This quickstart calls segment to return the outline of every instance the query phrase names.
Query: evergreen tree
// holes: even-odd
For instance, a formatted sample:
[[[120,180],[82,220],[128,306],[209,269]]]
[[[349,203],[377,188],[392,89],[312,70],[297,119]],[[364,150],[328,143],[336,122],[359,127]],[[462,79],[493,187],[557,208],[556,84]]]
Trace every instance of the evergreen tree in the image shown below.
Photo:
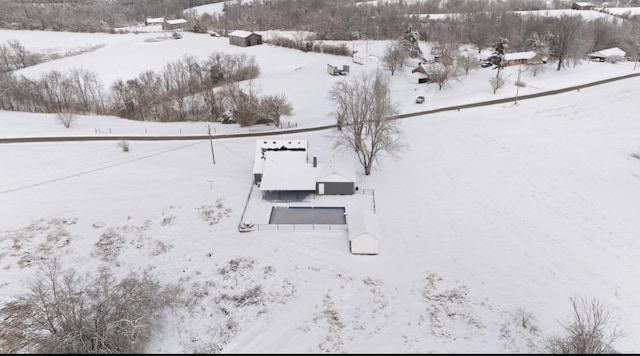
[[[409,27],[404,31],[402,40],[401,41],[402,47],[409,57],[414,58],[420,58],[424,56],[419,46],[419,33],[413,29],[410,24]]]
[[[497,69],[497,73],[496,78],[498,78],[500,74],[500,70],[506,65],[505,56],[507,52],[509,47],[508,43],[508,39],[502,37],[498,42],[498,43],[494,45],[494,50],[491,61],[495,65],[494,69]]]

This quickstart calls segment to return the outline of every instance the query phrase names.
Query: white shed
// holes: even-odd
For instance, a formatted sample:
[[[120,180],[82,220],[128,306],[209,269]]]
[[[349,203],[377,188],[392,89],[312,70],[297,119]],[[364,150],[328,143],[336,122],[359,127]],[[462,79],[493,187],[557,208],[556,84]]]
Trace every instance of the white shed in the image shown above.
[[[379,60],[377,56],[367,53],[358,53],[360,52],[353,54],[353,62],[358,64],[367,65],[374,65],[378,64]]]
[[[346,217],[350,247],[350,252],[353,254],[376,255],[379,253],[380,247],[381,233],[380,224],[377,215],[370,211],[360,211],[358,212],[349,212]]]

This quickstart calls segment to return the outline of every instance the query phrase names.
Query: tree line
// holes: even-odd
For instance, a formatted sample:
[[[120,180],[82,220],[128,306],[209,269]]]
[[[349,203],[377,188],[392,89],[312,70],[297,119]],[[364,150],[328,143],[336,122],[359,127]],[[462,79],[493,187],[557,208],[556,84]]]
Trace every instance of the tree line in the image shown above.
[[[565,23],[554,16],[541,16],[514,12],[567,8],[569,4],[561,1],[517,0],[499,2],[487,0],[466,1],[462,0],[427,0],[408,4],[404,2],[371,4],[367,2],[324,0],[288,0],[243,2],[237,1],[225,2],[223,12],[219,14],[198,14],[189,7],[218,2],[221,0],[115,0],[106,2],[58,0],[54,1],[36,0],[19,1],[13,0],[0,3],[0,28],[94,32],[115,32],[114,28],[139,24],[147,17],[188,18],[194,32],[205,32],[210,29],[224,34],[236,29],[263,31],[274,29],[314,33],[313,37],[303,40],[355,40],[362,39],[381,40],[396,39],[398,33],[409,27],[416,29],[422,40],[440,44],[471,43],[481,50],[503,38],[509,38],[512,52],[531,50],[530,38],[535,35],[542,36],[558,33]],[[638,51],[638,38],[640,34],[640,17],[629,13],[623,15],[587,20],[578,15],[580,11],[574,11],[581,22],[574,57],[605,48],[618,47],[634,56]],[[449,14],[443,18],[418,14],[444,14]]]
[[[255,31],[276,29],[312,32],[314,40],[351,40],[362,39],[381,40],[396,39],[397,34],[410,26],[418,31],[422,40],[437,43],[471,43],[481,50],[502,38],[509,38],[512,50],[530,50],[528,39],[537,34],[557,33],[564,23],[556,17],[515,12],[550,9],[545,0],[520,0],[496,2],[487,0],[467,1],[451,1],[429,0],[407,4],[403,2],[392,4],[384,2],[379,4],[359,3],[348,1],[316,0],[283,0],[259,2],[229,2],[225,4],[224,13],[219,15],[204,14],[195,18],[201,27],[225,30],[232,29],[243,29]],[[619,47],[629,53],[637,52],[637,39],[640,34],[640,17],[629,14],[589,20],[579,16],[579,11],[573,10],[582,24],[579,39],[582,53],[587,53],[608,47]],[[557,1],[552,3],[553,8],[567,8],[568,4]],[[441,18],[418,14],[441,14],[451,14]]]
[[[143,22],[148,17],[181,18],[184,10],[193,7],[223,1],[219,0],[116,0],[105,1],[85,0],[2,0],[0,4],[0,28],[52,31],[87,32],[113,32],[116,27],[124,27]]]
[[[260,71],[254,57],[243,54],[232,55],[214,52],[203,61],[187,55],[178,60],[167,63],[159,72],[148,70],[129,80],[118,79],[106,90],[94,72],[83,69],[72,69],[66,72],[54,70],[44,73],[38,78],[33,79],[8,73],[0,73],[0,109],[12,111],[112,115],[134,120],[149,121],[201,121],[237,123],[244,127],[260,123],[270,123],[280,126],[280,116],[290,114],[292,106],[283,94],[261,95],[260,90],[250,80],[259,77]]]

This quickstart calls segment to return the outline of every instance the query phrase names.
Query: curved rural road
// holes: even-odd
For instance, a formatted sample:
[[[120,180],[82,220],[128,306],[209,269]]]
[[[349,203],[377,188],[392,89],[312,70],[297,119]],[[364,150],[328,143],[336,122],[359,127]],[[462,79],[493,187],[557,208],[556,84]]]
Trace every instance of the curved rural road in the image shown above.
[[[0,138],[0,144],[5,143],[50,142],[83,141],[119,141],[123,140],[140,141],[160,141],[217,139],[240,137],[248,137],[278,135],[316,131],[336,128],[336,124],[313,127],[272,131],[225,134],[218,134],[210,136],[206,135],[155,136],[72,136],[50,137],[28,137]],[[392,120],[402,119],[416,116],[425,115],[446,111],[505,103],[515,101],[515,97],[509,97],[500,99],[440,108],[431,110],[401,114],[389,117]],[[574,86],[532,94],[518,96],[518,100],[523,100],[562,93],[634,77],[640,76],[640,73],[633,73],[623,76],[615,77]]]

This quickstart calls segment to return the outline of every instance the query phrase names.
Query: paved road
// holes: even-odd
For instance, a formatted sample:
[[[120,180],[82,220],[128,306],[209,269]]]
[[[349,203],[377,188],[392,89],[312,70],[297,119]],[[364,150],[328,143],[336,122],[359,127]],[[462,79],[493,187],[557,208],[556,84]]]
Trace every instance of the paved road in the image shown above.
[[[124,140],[135,141],[161,141],[188,140],[219,139],[239,137],[251,137],[290,134],[323,130],[336,128],[336,124],[315,127],[258,132],[223,134],[218,134],[210,136],[206,135],[155,136],[78,136],[44,137],[32,137],[0,138],[0,144],[5,143],[50,142],[85,141],[120,141]],[[454,106],[444,107],[436,109],[402,114],[393,116],[389,118],[393,120],[402,119],[416,116],[427,115],[445,111],[452,111],[469,108],[505,103],[514,102],[516,97],[506,98]],[[585,84],[532,94],[518,96],[518,100],[523,100],[562,93],[630,78],[640,76],[640,73],[633,73],[627,75],[610,78]]]

